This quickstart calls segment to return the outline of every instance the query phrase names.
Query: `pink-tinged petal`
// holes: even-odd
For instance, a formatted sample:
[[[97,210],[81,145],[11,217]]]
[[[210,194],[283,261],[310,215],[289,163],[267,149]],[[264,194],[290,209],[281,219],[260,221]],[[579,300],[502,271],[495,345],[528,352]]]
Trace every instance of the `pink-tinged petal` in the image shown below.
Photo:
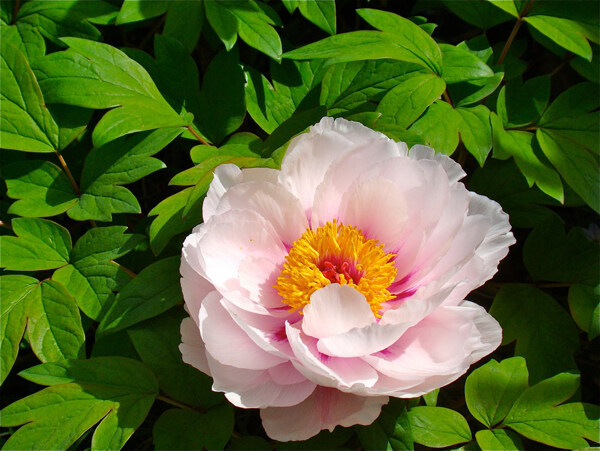
[[[299,372],[298,372],[291,362],[287,362],[268,369],[268,371],[270,376],[274,382],[281,385],[285,385],[296,384],[308,380]]]
[[[246,290],[249,298],[254,302],[270,309],[284,308],[288,306],[283,304],[282,300],[275,287],[278,278],[281,273],[282,265],[273,262],[270,258],[260,257],[248,257],[239,264],[239,284],[241,288]]]
[[[383,137],[377,137],[363,147],[358,148],[346,154],[343,159],[337,161],[331,165],[322,182],[317,188],[313,203],[311,223],[315,228],[338,217],[341,202],[345,194],[350,191],[357,180],[362,180],[362,176],[372,167],[400,156],[406,156],[407,150],[405,143],[398,143]]]
[[[234,209],[247,209],[255,211],[270,223],[281,240],[289,247],[308,229],[308,222],[301,204],[297,198],[280,185],[266,182],[245,182],[232,187],[222,198],[217,209],[217,214]]]
[[[296,358],[292,363],[306,378],[322,386],[333,387],[348,392],[357,392],[364,391],[365,387],[370,387],[374,385],[378,377],[377,372],[369,365],[359,358],[340,358],[328,356],[319,352],[317,348],[317,340],[304,334],[299,327],[288,323],[286,329],[288,339]]]
[[[268,309],[263,305],[252,300],[247,290],[240,286],[240,267],[246,259],[260,258],[272,261],[272,270],[266,276],[267,280],[278,266],[282,265],[287,251],[271,225],[261,216],[250,210],[230,210],[220,215],[214,216],[206,225],[207,231],[198,243],[197,251],[200,255],[199,261],[206,276],[227,299],[248,310],[263,313],[268,313]],[[247,282],[252,276],[241,276]],[[241,267],[248,269],[247,265]]]
[[[246,311],[223,299],[221,305],[229,314],[236,323],[255,344],[270,354],[281,357],[282,359],[287,360],[294,355],[285,335],[285,324],[287,320],[297,321],[300,314],[295,312],[280,316],[268,315],[264,315]]]
[[[339,391],[331,388],[317,387],[311,395],[301,403],[292,407],[282,408],[269,407],[261,410],[261,416],[266,433],[273,439],[281,441],[304,440],[310,438],[324,429],[331,431],[337,426],[349,427],[355,425],[369,425],[379,416],[381,409],[389,400],[387,396],[369,397],[361,397]]]
[[[460,165],[452,159],[444,154],[436,153],[435,150],[429,147],[421,145],[414,145],[408,152],[409,157],[415,160],[433,160],[438,164],[442,166],[448,177],[450,184],[453,184],[466,176],[466,174]]]
[[[302,329],[305,334],[317,338],[322,338],[344,333],[354,328],[366,326],[375,322],[375,318],[364,295],[350,286],[337,284],[330,284],[312,293],[310,303],[303,309],[304,317],[302,324]]]
[[[241,170],[236,166],[232,164],[224,164],[219,166],[215,169],[213,179],[211,183],[205,199],[203,203],[203,218],[206,223],[215,213],[220,200],[230,187],[234,186],[242,180]]]
[[[203,218],[206,223],[215,213],[223,195],[232,187],[240,183],[252,181],[276,182],[278,177],[279,171],[267,168],[250,168],[241,170],[235,164],[224,164],[219,166],[215,169],[213,178],[203,204]]]
[[[301,402],[309,396],[315,388],[315,384],[303,378],[299,380],[297,375],[292,376],[299,381],[286,384],[279,384],[271,375],[271,371],[278,367],[267,370],[253,370],[224,365],[208,355],[208,362],[214,382],[212,387],[213,391],[224,392],[228,400],[236,406],[244,408],[260,408],[272,406],[282,407],[295,405]],[[279,366],[290,366],[289,361]]]
[[[210,370],[208,365],[204,343],[201,336],[196,322],[189,318],[182,319],[180,330],[182,341],[179,347],[184,362],[191,365],[206,374],[211,375]]]
[[[186,310],[194,321],[198,324],[198,315],[202,301],[209,293],[215,290],[214,286],[203,277],[193,270],[183,257],[180,267],[180,272],[182,276],[181,280],[181,284]]]
[[[208,296],[203,302],[199,313],[200,332],[208,353],[215,359],[223,364],[246,369],[266,369],[284,362],[284,358],[269,353],[258,346],[249,337],[237,324],[223,307],[220,294],[215,293]]]
[[[381,319],[378,323],[374,322],[366,327],[358,327],[341,334],[320,339],[317,344],[318,351],[329,356],[340,357],[359,357],[369,355],[383,350],[390,346],[398,340],[406,330],[415,325],[436,308],[443,303],[451,288],[440,290],[436,287],[430,286],[417,291],[410,299],[403,300],[394,308],[384,312]]]
[[[386,377],[381,377],[371,390],[372,394],[386,394],[399,397],[412,397],[432,390],[455,380],[467,371],[470,365],[490,353],[499,346],[502,338],[501,329],[497,322],[481,307],[476,304],[466,302],[458,306],[441,306],[421,322],[410,329],[395,343],[383,352],[363,358]]]
[[[314,197],[317,188],[322,181],[330,166],[335,162],[342,159],[346,154],[375,140],[382,139],[388,139],[382,134],[367,128],[361,124],[343,119],[336,119],[325,117],[317,124],[311,127],[309,132],[298,136],[290,142],[285,156],[282,162],[282,168],[279,177],[280,183],[299,199],[305,211],[310,215]]]
[[[182,262],[185,261],[190,268],[206,280],[206,274],[205,269],[206,265],[199,249],[199,244],[202,239],[208,230],[207,225],[203,223],[195,227],[191,235],[188,235],[184,241],[182,249]],[[182,271],[181,266],[179,271]]]

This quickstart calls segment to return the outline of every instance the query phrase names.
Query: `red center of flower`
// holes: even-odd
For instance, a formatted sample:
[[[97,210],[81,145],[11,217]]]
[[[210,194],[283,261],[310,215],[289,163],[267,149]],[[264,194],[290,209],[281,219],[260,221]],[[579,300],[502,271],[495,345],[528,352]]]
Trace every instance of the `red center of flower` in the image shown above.
[[[332,283],[340,283],[340,275],[344,276],[347,282],[351,282],[357,285],[360,280],[360,276],[354,267],[350,265],[348,261],[342,261],[341,263],[329,260],[323,260],[318,266],[324,276]]]

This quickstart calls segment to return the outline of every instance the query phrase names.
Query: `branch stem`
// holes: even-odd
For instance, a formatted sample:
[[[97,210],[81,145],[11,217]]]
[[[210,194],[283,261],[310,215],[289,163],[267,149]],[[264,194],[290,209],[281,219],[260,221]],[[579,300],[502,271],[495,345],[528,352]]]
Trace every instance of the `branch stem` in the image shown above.
[[[193,128],[191,125],[189,126],[187,126],[188,131],[199,141],[204,145],[210,145],[207,141],[202,138]]]
[[[198,411],[202,412],[206,411],[204,409],[196,408],[190,406],[163,395],[159,395],[155,398],[166,403],[182,409]]]
[[[527,4],[523,10],[519,15],[515,24],[502,51],[497,63],[498,64],[502,64],[509,50],[523,21],[523,19],[527,14],[534,0],[529,0],[528,4]]]
[[[0,227],[5,228],[9,230],[13,230],[10,224],[5,223],[4,221],[0,220]]]
[[[57,150],[56,152],[55,152],[60,163],[72,186],[77,196],[81,196],[81,193],[77,184],[69,168],[68,167],[66,162],[62,156]]]
[[[121,269],[131,277],[133,278],[137,277],[137,274],[129,269],[125,267],[119,263],[113,260],[111,260],[111,263],[113,263],[117,265]]]
[[[453,107],[453,104],[451,100],[447,91],[446,89],[443,94],[443,97],[445,101]]]

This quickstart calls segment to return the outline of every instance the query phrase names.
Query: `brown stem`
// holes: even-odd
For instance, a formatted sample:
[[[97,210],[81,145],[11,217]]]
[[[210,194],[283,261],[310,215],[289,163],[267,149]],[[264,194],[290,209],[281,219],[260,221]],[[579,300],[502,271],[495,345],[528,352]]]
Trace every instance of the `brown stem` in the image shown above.
[[[516,131],[534,131],[538,129],[540,127],[533,125],[528,125],[530,126],[525,126],[514,128],[507,129],[507,130]]]
[[[12,230],[12,228],[10,224],[4,223],[1,219],[0,222],[0,227],[5,228],[11,230]]]
[[[185,404],[163,395],[159,395],[155,398],[164,402],[180,408],[188,410],[192,410],[201,412],[205,412],[205,410],[200,408],[195,408]]]
[[[121,269],[131,277],[133,278],[137,277],[137,274],[127,268],[123,266],[119,263],[113,260],[111,260],[111,263],[113,263],[120,267],[120,269]]]
[[[517,19],[517,21],[514,26],[504,47],[498,60],[497,64],[502,64],[507,54],[509,49],[513,42],[520,27],[524,17],[526,16],[534,1],[535,0],[530,0],[521,13]]]
[[[72,186],[74,190],[78,197],[81,194],[78,186],[64,159],[61,154],[57,151],[55,152],[60,163]]]
[[[16,22],[16,18],[18,14],[20,7],[21,0],[15,0],[14,9],[13,8],[12,24],[15,24]]]
[[[563,60],[560,65],[555,68],[549,75],[551,77],[553,76],[565,67],[569,61],[568,57],[567,59]]]
[[[203,144],[206,145],[211,145],[205,140],[195,131],[191,125],[189,126],[187,126],[187,128],[194,137]]]
[[[453,104],[448,94],[447,90],[445,90],[443,94],[443,96],[444,100],[448,103],[453,107]]]

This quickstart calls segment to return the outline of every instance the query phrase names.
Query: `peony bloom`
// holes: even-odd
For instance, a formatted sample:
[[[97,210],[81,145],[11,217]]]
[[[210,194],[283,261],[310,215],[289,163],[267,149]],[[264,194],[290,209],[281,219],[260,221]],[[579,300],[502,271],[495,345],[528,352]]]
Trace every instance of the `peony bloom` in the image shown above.
[[[280,170],[257,168],[241,170],[232,164],[218,167],[203,206],[204,221],[184,241],[181,269],[183,294],[190,317],[181,322],[183,360],[214,378],[213,390],[222,392],[236,407],[259,408],[266,433],[275,440],[302,440],[339,425],[371,424],[390,397],[413,398],[447,384],[464,374],[470,365],[493,351],[501,342],[501,326],[481,307],[464,299],[469,292],[491,278],[514,240],[506,214],[497,203],[467,190],[459,180],[465,175],[458,163],[428,147],[400,144],[353,121],[326,118],[290,143]]]

